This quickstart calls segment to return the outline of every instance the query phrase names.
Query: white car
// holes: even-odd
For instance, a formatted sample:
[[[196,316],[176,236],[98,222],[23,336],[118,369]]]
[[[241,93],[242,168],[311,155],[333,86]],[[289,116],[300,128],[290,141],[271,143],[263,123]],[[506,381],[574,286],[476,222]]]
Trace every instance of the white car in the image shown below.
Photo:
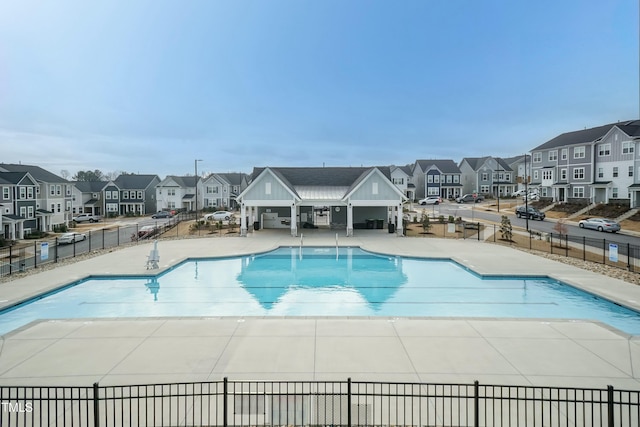
[[[511,194],[511,197],[522,197],[526,194],[526,190],[522,189],[517,191],[516,191]]]
[[[418,204],[423,205],[428,205],[430,204],[437,205],[442,202],[442,201],[441,197],[437,196],[429,196],[429,197],[422,199],[418,201]]]
[[[204,218],[206,220],[222,221],[226,221],[230,220],[233,216],[233,213],[232,213],[228,211],[216,211],[216,212],[205,215]]]
[[[81,233],[70,232],[62,235],[58,238],[58,244],[70,244],[75,242],[82,241],[86,240],[86,235]]]

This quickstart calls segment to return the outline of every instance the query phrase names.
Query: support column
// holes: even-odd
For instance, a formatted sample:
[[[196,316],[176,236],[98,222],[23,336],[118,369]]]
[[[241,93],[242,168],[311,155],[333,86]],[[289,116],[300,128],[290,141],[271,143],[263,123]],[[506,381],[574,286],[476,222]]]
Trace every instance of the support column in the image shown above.
[[[291,207],[291,216],[290,220],[291,232],[291,236],[296,238],[297,234],[297,208],[294,202]]]
[[[396,234],[399,236],[403,236],[403,229],[404,231],[403,224],[403,216],[402,203],[400,203],[397,207],[396,229]]]
[[[353,236],[353,208],[351,203],[348,203],[347,208],[347,217],[346,232],[346,236],[349,237]]]
[[[244,202],[242,202],[240,211],[241,217],[240,235],[242,236],[246,236],[247,234],[247,226],[246,211],[246,207]]]

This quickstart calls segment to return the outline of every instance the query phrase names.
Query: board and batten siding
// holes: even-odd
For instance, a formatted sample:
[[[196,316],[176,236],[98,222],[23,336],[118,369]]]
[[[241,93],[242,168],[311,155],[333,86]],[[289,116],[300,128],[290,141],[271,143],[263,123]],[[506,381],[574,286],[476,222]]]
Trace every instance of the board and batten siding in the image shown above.
[[[350,200],[390,200],[399,201],[400,198],[395,187],[390,181],[377,174],[373,174],[367,178],[358,189],[351,194]]]
[[[246,200],[292,200],[293,197],[289,190],[285,187],[271,174],[264,174],[255,184],[243,197]]]

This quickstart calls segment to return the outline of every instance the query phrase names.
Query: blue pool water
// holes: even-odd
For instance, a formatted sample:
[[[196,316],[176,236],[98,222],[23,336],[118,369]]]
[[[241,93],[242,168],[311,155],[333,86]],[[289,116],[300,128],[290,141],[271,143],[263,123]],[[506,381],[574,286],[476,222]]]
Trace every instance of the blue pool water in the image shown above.
[[[46,296],[0,313],[0,335],[38,319],[101,317],[222,316],[394,316],[542,318],[555,319],[583,319],[598,320],[630,334],[640,334],[640,313],[544,277],[481,277],[452,261],[376,255],[354,248],[302,248],[281,248],[265,254],[230,258],[187,261],[156,277],[102,277],[88,279]]]

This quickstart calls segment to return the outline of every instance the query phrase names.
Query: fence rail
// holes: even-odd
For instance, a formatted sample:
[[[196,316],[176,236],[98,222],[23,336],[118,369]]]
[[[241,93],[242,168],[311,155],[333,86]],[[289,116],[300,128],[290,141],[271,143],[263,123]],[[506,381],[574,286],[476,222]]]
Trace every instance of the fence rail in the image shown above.
[[[176,226],[182,221],[195,218],[195,213],[181,213],[164,222],[156,221],[146,225],[134,224],[127,226],[110,225],[107,223],[100,229],[83,232],[79,229],[75,231],[84,235],[85,239],[66,244],[62,244],[57,237],[34,240],[33,242],[19,245],[0,248],[0,277],[39,267],[51,263],[56,263],[63,259],[77,257],[97,250],[101,250],[142,241],[153,238],[159,235],[170,236],[174,228],[178,231]]]
[[[327,382],[229,381],[226,377],[223,381],[209,382],[115,386],[69,387],[0,387],[0,426],[17,426],[71,425],[76,426],[161,426],[170,425],[238,427],[269,426],[475,426],[640,426],[640,391],[615,390],[612,386],[602,389],[521,386],[509,385],[456,384],[362,382],[351,381]]]

